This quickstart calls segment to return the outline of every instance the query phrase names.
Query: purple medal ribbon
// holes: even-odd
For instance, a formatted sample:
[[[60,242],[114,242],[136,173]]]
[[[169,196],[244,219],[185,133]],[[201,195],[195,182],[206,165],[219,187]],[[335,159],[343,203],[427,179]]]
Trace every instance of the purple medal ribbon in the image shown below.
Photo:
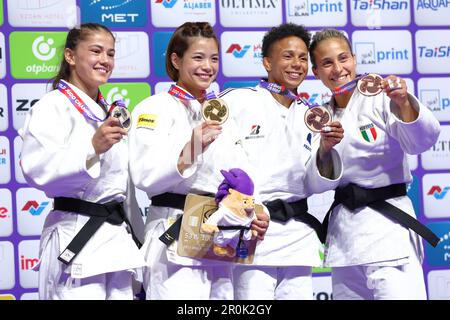
[[[72,90],[68,84],[64,80],[60,80],[58,84],[58,90],[63,93],[81,114],[87,118],[96,122],[102,122],[106,120],[107,116],[103,119],[98,118],[77,94],[74,90]],[[101,105],[105,107],[109,107],[103,97],[99,93],[99,101]]]
[[[284,86],[273,83],[267,82],[263,80],[261,80],[259,84],[261,87],[273,93],[274,93],[286,96],[294,100],[298,100],[302,102],[303,104],[309,108],[312,108],[318,106],[318,104],[311,104],[303,97],[299,94],[298,96]]]
[[[358,76],[353,80],[347,83],[332,90],[333,95],[337,96],[349,93],[356,87],[358,81],[362,78],[368,74],[366,72],[365,74]]]
[[[168,92],[171,95],[182,100],[198,100],[194,96],[189,93],[176,85],[172,84]],[[207,100],[208,100],[216,98],[216,94],[212,91],[208,93],[206,93],[206,89],[203,93],[203,97]]]
[[[123,100],[117,100],[112,103],[111,106],[107,103],[100,91],[99,90],[98,96],[99,104],[107,110],[108,110],[107,116],[103,119],[98,118],[90,109],[78,95],[75,91],[71,89],[67,82],[60,80],[58,84],[58,90],[63,93],[80,113],[87,118],[93,121],[98,122],[102,122],[106,120],[110,113],[112,109],[116,106],[126,108],[126,106]]]

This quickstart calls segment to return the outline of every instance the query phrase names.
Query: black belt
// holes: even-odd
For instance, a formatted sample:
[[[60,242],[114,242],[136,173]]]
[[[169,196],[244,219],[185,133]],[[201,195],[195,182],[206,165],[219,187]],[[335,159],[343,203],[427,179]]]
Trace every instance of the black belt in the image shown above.
[[[130,229],[133,240],[134,240],[139,248],[141,244],[135,235],[123,209],[123,204],[116,201],[112,201],[104,204],[90,202],[79,199],[60,197],[54,198],[54,210],[73,212],[91,217],[87,222],[75,236],[58,258],[62,262],[66,264],[70,263],[82,249],[88,241],[104,222],[108,222],[114,225],[119,225],[125,221]]]
[[[186,195],[173,193],[168,192],[168,193],[159,194],[151,198],[151,205],[153,206],[166,207],[183,210],[185,205]],[[168,246],[174,241],[178,240],[179,234],[181,228],[182,220],[182,216],[180,216],[159,238],[162,242]],[[211,196],[211,194],[204,194],[207,196]]]
[[[345,187],[336,189],[334,201],[323,222],[323,227],[325,232],[327,231],[329,218],[330,214],[337,205],[342,204],[349,209],[352,210],[367,206],[381,213],[399,223],[403,226],[412,230],[418,234],[431,244],[434,248],[440,240],[431,230],[414,218],[398,208],[384,200],[392,198],[407,195],[405,183],[391,185],[384,187],[372,189],[367,189],[351,183]]]
[[[244,232],[251,229],[251,227],[235,225],[231,225],[229,226],[218,226],[219,231],[220,230],[240,230],[239,235],[239,239],[235,249],[236,251],[236,256],[242,258],[246,258],[248,254],[248,251],[243,241]],[[245,250],[245,254],[243,256],[240,250]]]
[[[308,213],[307,198],[292,202],[288,202],[278,199],[272,201],[264,202],[264,204],[268,209],[270,213],[270,219],[275,221],[286,222],[291,219],[294,219],[302,222],[314,229],[318,236],[319,240],[323,243],[325,242],[326,234],[323,229],[321,222],[312,215]]]

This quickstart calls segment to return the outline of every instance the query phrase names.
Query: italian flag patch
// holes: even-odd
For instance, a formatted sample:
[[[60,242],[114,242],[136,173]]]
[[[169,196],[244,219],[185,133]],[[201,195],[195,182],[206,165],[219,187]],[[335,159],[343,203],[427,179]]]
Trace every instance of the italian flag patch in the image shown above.
[[[359,128],[362,136],[364,140],[365,140],[368,142],[372,142],[376,141],[377,137],[377,132],[372,122],[371,124],[365,125]]]

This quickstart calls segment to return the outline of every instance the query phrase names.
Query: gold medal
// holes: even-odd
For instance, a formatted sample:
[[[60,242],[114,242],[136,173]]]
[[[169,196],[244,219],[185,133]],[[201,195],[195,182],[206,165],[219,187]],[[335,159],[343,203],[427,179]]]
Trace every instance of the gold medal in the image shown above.
[[[307,110],[305,114],[305,123],[308,128],[312,131],[315,132],[319,132],[321,131],[323,127],[327,126],[332,122],[332,118],[331,114],[328,110],[328,109],[322,106],[317,106]]]
[[[357,86],[359,92],[364,95],[369,96],[374,96],[378,94],[383,90],[382,86],[382,82],[383,78],[380,75],[372,73],[368,74],[359,80]]]
[[[116,106],[112,109],[111,115],[119,120],[121,127],[127,131],[131,128],[131,116],[130,112],[124,107]]]
[[[221,124],[225,122],[227,120],[229,113],[229,109],[226,103],[223,99],[218,98],[214,98],[214,99],[207,100],[203,103],[202,108],[202,115],[205,120],[212,120],[217,121]]]

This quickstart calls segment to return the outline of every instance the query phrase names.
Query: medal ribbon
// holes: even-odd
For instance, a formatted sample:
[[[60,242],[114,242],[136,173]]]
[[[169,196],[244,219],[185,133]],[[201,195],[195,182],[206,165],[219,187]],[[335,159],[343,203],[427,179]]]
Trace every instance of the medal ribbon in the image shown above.
[[[115,106],[127,108],[124,102],[122,99],[114,101],[110,106],[106,101],[103,96],[99,90],[98,96],[99,104],[107,110],[107,116],[103,119],[98,118],[90,109],[78,95],[75,91],[71,89],[67,82],[61,79],[58,85],[58,90],[63,93],[80,113],[87,118],[96,122],[102,122],[106,120],[112,110]]]
[[[64,80],[60,80],[58,84],[58,90],[66,96],[73,105],[81,114],[87,118],[96,122],[102,122],[106,120],[107,116],[103,119],[98,118],[77,94],[78,93],[74,92]],[[110,106],[106,102],[100,92],[99,95],[99,103],[104,107],[108,108]]]
[[[291,98],[291,99],[300,101],[309,108],[312,108],[318,106],[318,104],[311,104],[300,94],[297,95],[295,94],[284,86],[273,83],[267,82],[263,80],[261,80],[259,85],[263,88],[273,93],[279,94]]]
[[[337,96],[349,93],[356,87],[358,80],[359,80],[368,74],[366,72],[365,74],[358,76],[353,80],[341,86],[335,88],[332,92],[334,96]]]
[[[198,100],[195,97],[180,87],[176,85],[172,84],[168,92],[171,95],[182,100]],[[203,90],[203,97],[207,100],[209,100],[217,97],[213,90],[212,92],[206,93],[206,89],[204,92]]]

